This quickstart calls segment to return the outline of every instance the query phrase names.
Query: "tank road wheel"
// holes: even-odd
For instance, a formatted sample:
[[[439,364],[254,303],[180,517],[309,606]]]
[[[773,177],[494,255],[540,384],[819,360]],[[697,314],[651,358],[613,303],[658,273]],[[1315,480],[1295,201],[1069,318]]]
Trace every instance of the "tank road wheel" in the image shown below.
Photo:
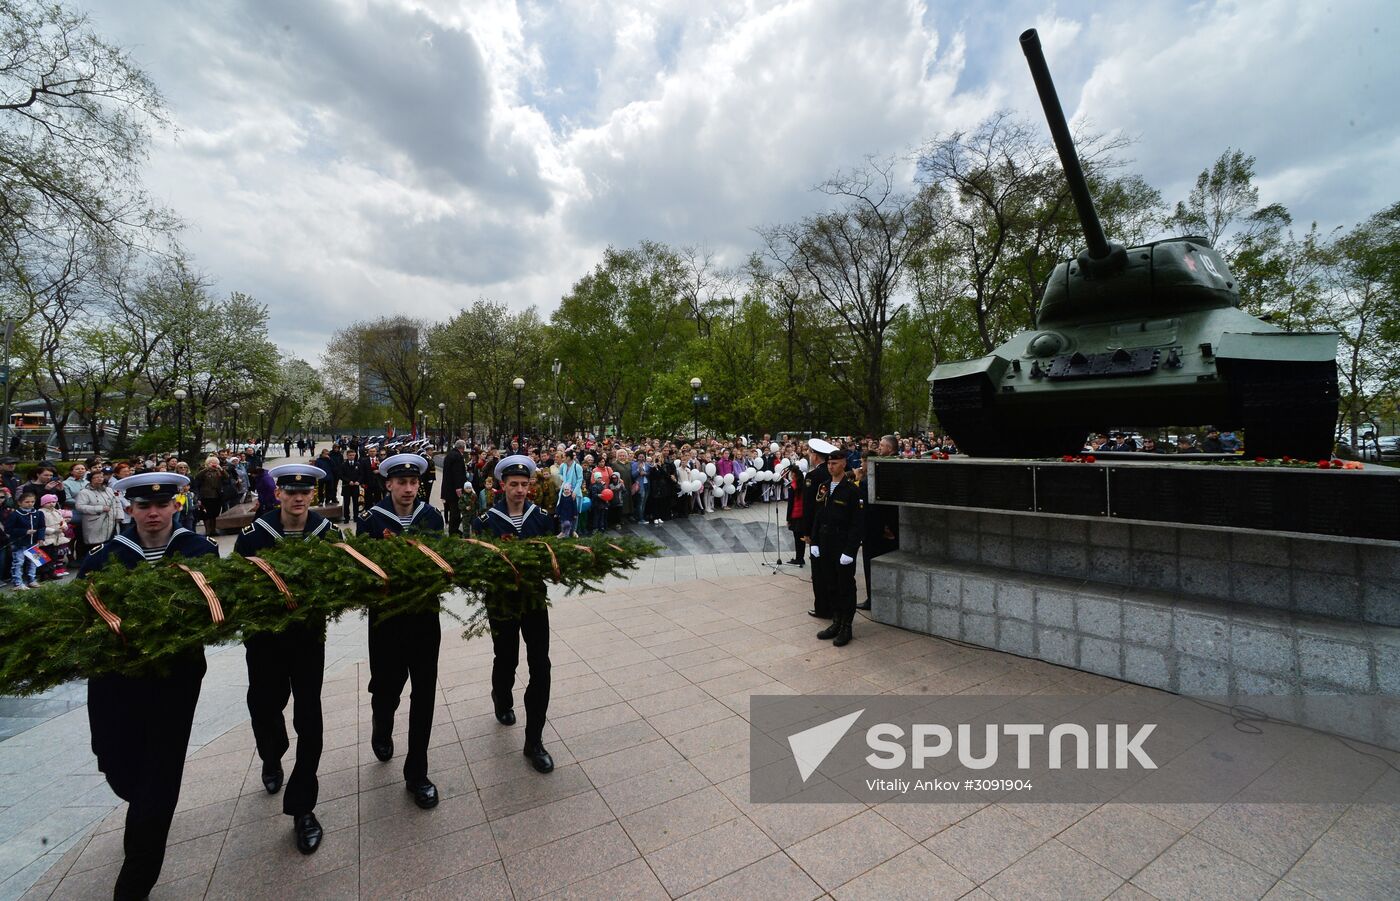
[[[1333,451],[1338,399],[1338,387],[1335,361],[1313,362],[1223,360],[1219,363],[1228,385],[1232,418],[1244,431],[1244,451],[1246,456],[1274,458],[1288,456],[1304,459],[1327,459]]]

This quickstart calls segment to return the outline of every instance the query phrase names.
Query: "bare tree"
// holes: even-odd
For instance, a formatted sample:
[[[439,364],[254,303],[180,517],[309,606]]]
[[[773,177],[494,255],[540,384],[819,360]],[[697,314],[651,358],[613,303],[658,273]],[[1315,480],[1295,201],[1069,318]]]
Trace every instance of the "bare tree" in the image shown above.
[[[934,212],[924,192],[900,190],[894,159],[869,159],[861,169],[838,175],[817,188],[839,204],[836,209],[790,224],[760,229],[771,268],[767,279],[780,297],[787,298],[794,308],[806,306],[807,326],[793,329],[794,342],[811,361],[849,361],[830,372],[842,392],[859,408],[866,433],[879,434],[883,429],[885,406],[883,362],[885,334],[903,308],[898,299],[908,263],[935,230]]]

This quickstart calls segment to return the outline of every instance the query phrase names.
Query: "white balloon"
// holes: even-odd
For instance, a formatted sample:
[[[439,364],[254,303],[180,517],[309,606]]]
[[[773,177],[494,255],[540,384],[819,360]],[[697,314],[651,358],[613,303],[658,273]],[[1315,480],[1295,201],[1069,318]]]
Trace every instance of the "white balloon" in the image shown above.
[[[769,446],[770,453],[777,453],[780,449],[779,444],[775,442],[771,442]]]
[[[797,465],[800,471],[804,473],[808,472],[809,466],[808,462],[805,458],[803,459],[799,459]]]
[[[782,459],[776,467],[776,471],[779,473],[785,472],[791,464],[790,459]]]
[[[737,480],[741,484],[750,480],[753,475],[753,470],[746,469],[741,471]]]
[[[732,495],[736,492],[736,488],[732,485],[724,485],[726,486],[722,489],[724,494],[728,495]]]
[[[735,477],[732,473],[728,473],[723,476],[723,481],[725,485],[733,485],[735,481]]]
[[[715,463],[707,463],[704,468],[707,475],[713,477],[716,473],[717,469]]]
[[[724,492],[723,488],[717,487],[713,489],[713,496],[716,498],[721,498],[724,496]]]

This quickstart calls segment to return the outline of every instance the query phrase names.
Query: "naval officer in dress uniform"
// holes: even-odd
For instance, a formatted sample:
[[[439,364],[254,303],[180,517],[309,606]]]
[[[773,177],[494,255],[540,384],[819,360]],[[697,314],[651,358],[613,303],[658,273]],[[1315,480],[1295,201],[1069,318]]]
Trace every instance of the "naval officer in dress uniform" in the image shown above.
[[[427,754],[433,720],[441,630],[438,612],[400,613],[380,623],[372,607],[369,613],[369,658],[373,719],[371,747],[378,760],[387,761],[393,756],[393,720],[406,681],[412,680],[409,716],[408,748],[403,769],[406,787],[420,808],[428,809],[438,805],[438,790],[427,777]],[[386,496],[357,519],[357,534],[381,538],[408,533],[443,534],[444,522],[440,512],[418,497],[420,478],[429,465],[421,455],[406,453],[390,456],[380,464],[379,471],[385,481]]]
[[[497,719],[504,725],[514,725],[513,692],[522,636],[526,647],[529,681],[524,694],[526,722],[523,752],[538,772],[548,773],[555,767],[551,756],[542,745],[542,731],[545,723],[550,691],[549,626],[546,584],[542,581],[532,584],[522,583],[514,590],[485,598],[493,640],[492,698]],[[537,466],[530,457],[518,454],[505,457],[495,467],[494,474],[501,496],[495,505],[473,521],[473,532],[505,540],[553,536],[554,530],[551,517],[527,498]]]
[[[137,677],[113,674],[95,676],[88,681],[88,708],[93,751],[112,791],[128,803],[123,839],[124,859],[112,896],[117,900],[146,898],[160,875],[171,821],[177,804],[194,713],[206,667],[203,647],[189,649],[171,659],[168,674]],[[147,472],[121,479],[113,485],[131,504],[132,524],[94,551],[82,562],[77,579],[110,565],[132,569],[168,558],[188,558],[219,554],[215,543],[173,523],[179,506],[175,495],[190,481],[186,476],[165,472]]]
[[[821,562],[820,573],[827,586],[827,595],[834,616],[831,625],[816,635],[821,640],[833,639],[834,646],[844,646],[852,639],[852,625],[856,610],[855,558],[864,535],[864,493],[847,475],[847,457],[843,452],[832,453],[826,463],[830,479],[815,494],[811,551],[814,561],[813,582],[818,578],[817,560]]]
[[[828,458],[837,451],[836,447],[822,439],[814,437],[808,441],[809,455],[809,468],[804,482],[802,504],[803,511],[799,529],[794,534],[810,547],[817,544],[814,538],[813,524],[819,495],[830,481],[827,463]],[[813,553],[812,558],[812,586],[815,604],[809,615],[824,619],[832,618],[831,602],[828,591],[831,579],[825,562]]]
[[[244,640],[249,682],[247,701],[258,753],[262,762],[262,782],[268,794],[275,794],[283,785],[282,757],[290,746],[283,713],[290,696],[294,698],[293,724],[298,738],[295,764],[283,798],[283,813],[292,816],[297,847],[304,855],[316,851],[324,834],[314,812],[318,794],[317,771],[322,750],[323,732],[321,697],[325,659],[325,622],[297,623],[283,631],[251,634]],[[284,540],[296,541],[340,537],[328,519],[309,509],[314,489],[325,472],[316,466],[292,462],[268,470],[275,483],[278,506],[261,514],[236,538],[234,553],[250,558]]]

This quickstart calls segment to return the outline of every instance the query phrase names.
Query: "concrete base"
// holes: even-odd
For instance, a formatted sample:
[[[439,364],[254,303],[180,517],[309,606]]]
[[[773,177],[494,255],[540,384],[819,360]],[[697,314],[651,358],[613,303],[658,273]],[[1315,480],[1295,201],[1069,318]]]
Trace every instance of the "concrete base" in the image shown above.
[[[1214,697],[1400,694],[1400,628],[1382,623],[1397,623],[1400,548],[1157,526],[1125,526],[1023,514],[981,514],[906,507],[901,508],[902,551],[878,557],[872,565],[872,615],[877,621],[1184,694]],[[1366,728],[1343,730],[1368,739],[1376,734]]]

